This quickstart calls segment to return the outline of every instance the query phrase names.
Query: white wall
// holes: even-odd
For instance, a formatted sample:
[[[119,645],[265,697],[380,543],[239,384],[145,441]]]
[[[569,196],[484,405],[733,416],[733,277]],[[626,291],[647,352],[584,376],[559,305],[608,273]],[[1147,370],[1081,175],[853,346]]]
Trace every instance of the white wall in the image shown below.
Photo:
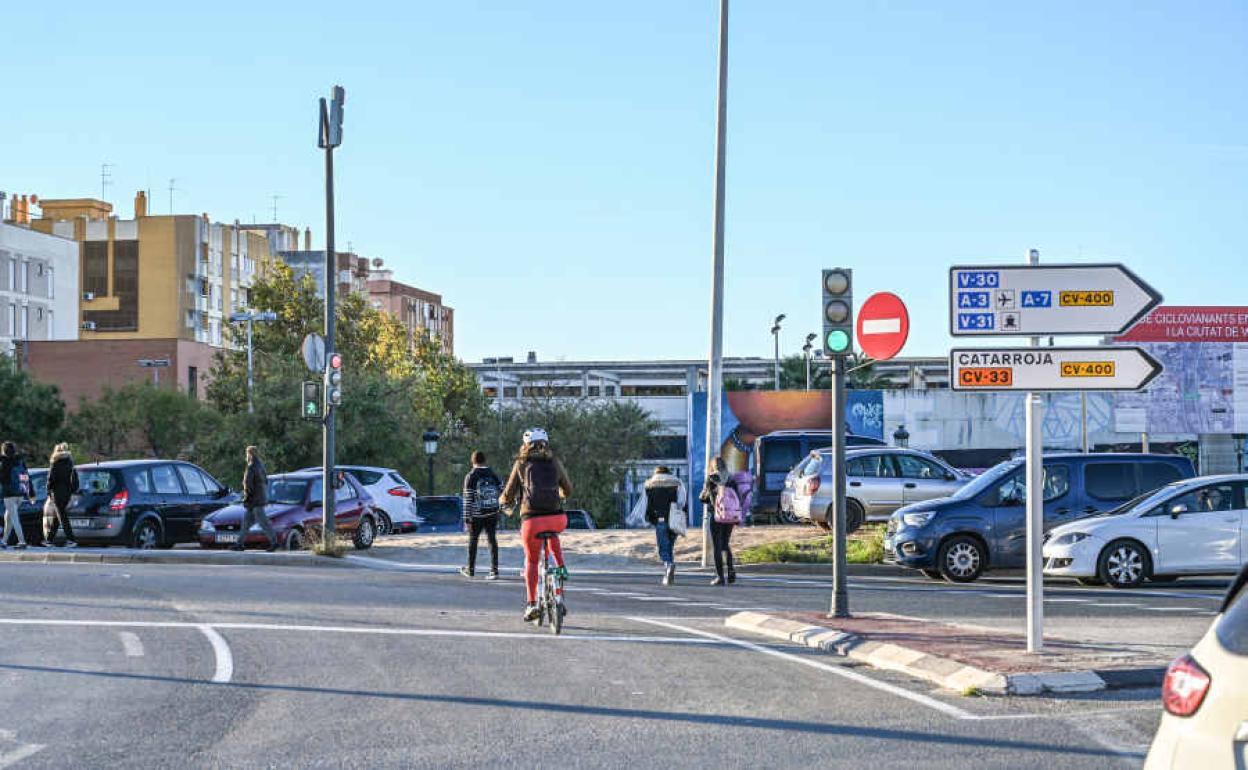
[[[20,226],[0,223],[0,251],[7,252],[9,256],[0,262],[6,262],[13,257],[17,258],[20,270],[23,263],[42,263],[52,271],[51,293],[47,281],[32,274],[28,286],[30,291],[22,293],[20,285],[8,291],[0,289],[0,311],[7,313],[9,303],[29,307],[32,317],[38,307],[52,314],[52,325],[38,327],[33,318],[29,327],[29,339],[77,340],[79,335],[79,244],[72,239],[40,233]],[[8,330],[5,322],[0,322],[0,327],[6,330],[0,337],[0,347],[6,352],[11,351],[14,335]],[[0,287],[7,287],[7,281],[0,280]],[[7,264],[0,264],[0,269],[8,270]]]

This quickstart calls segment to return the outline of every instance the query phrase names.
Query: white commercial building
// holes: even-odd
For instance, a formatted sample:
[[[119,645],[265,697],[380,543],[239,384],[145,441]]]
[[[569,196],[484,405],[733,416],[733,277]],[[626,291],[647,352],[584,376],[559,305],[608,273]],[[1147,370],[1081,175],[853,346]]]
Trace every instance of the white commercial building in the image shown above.
[[[0,353],[12,354],[16,343],[28,340],[78,340],[79,244],[72,239],[40,233],[23,226],[0,221]]]

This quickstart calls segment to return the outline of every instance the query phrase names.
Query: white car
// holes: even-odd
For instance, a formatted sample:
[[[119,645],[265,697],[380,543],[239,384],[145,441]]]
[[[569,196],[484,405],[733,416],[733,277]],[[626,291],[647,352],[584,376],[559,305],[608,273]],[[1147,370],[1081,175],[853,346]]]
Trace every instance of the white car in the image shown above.
[[[351,473],[372,496],[375,507],[379,510],[378,535],[416,531],[417,525],[416,491],[395,469],[367,466],[337,465],[338,469]],[[306,468],[299,472],[319,472],[321,468]]]
[[[1194,478],[1173,483],[1130,501],[1112,511],[1056,527],[1048,533],[1043,549],[1045,575],[1080,578],[1081,582],[1104,583],[1120,588],[1138,587],[1145,579],[1161,579],[1182,575],[1236,574],[1248,560],[1248,473]]]

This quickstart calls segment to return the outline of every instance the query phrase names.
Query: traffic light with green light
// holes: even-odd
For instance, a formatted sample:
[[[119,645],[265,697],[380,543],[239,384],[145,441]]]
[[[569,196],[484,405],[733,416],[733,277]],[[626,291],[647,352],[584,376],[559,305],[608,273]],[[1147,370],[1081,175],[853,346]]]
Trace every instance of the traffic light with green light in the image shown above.
[[[322,412],[321,389],[320,383],[313,381],[304,381],[302,384],[302,418],[308,420],[318,420],[322,418]]]
[[[852,291],[852,270],[843,268],[825,269],[822,273],[823,323],[823,343],[825,356],[852,356],[854,329]]]

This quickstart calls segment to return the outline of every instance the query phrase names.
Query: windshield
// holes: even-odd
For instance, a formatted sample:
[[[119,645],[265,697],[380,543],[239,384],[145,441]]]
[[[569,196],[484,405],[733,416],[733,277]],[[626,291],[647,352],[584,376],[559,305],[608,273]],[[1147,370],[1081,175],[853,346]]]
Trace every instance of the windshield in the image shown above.
[[[956,499],[968,499],[973,498],[992,487],[996,482],[1019,468],[1024,463],[1019,460],[1008,460],[994,466],[975,478],[949,497]]]
[[[268,500],[270,504],[293,505],[301,504],[304,502],[310,481],[306,480],[282,479],[270,479],[268,487]]]

